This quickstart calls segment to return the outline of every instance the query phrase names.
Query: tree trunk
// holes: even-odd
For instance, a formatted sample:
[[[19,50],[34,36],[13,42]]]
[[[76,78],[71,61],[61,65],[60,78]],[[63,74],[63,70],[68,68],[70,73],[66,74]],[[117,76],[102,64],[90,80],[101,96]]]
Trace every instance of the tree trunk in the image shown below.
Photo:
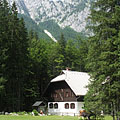
[[[115,116],[114,109],[113,110],[113,114],[112,112],[113,120],[115,120]]]
[[[119,116],[117,116],[117,120],[120,120]]]

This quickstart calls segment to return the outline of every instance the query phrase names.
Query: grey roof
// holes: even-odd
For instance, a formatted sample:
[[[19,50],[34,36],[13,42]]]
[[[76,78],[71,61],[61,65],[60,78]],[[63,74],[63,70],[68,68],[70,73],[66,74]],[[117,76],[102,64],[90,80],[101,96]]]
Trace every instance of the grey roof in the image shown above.
[[[43,101],[37,101],[32,105],[34,107],[41,106],[39,105],[43,103]]]
[[[86,87],[88,84],[90,77],[88,74],[89,73],[81,72],[72,71],[66,70],[61,71],[64,73],[51,80],[51,84],[53,82],[62,81],[66,81],[66,82],[76,95],[77,96],[81,95],[85,95],[87,92],[87,88]]]

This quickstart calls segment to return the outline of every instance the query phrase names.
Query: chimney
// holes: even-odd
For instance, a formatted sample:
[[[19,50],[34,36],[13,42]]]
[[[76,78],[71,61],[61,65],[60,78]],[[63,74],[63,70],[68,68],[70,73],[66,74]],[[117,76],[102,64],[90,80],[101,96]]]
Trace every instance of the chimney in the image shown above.
[[[67,68],[66,66],[66,70],[69,71],[72,69],[68,67]]]

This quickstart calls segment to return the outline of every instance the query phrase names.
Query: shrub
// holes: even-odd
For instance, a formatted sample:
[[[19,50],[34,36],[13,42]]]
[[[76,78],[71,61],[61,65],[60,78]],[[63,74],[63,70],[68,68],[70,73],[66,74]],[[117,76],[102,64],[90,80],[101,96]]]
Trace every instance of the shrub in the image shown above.
[[[24,115],[28,113],[25,111],[21,112],[17,112],[18,115]]]
[[[83,118],[82,117],[78,117],[79,120],[83,120]]]
[[[39,114],[37,110],[35,109],[31,112],[33,112],[35,116],[38,116]]]

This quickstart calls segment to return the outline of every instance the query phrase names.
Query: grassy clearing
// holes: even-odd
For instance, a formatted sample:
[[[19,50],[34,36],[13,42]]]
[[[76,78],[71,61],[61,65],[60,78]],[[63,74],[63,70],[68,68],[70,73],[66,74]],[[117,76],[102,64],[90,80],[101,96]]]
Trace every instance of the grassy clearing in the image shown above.
[[[0,120],[79,120],[78,117],[64,116],[36,116],[24,115],[16,116],[4,115],[0,115]],[[108,116],[106,116],[104,120],[112,120],[112,117]]]
[[[11,116],[7,115],[9,116],[5,115],[1,115],[0,118],[0,120],[78,120],[78,117],[62,116],[28,116],[30,115],[24,116],[26,115],[20,116]]]
[[[112,120],[114,119],[110,116],[105,116],[105,120]]]

